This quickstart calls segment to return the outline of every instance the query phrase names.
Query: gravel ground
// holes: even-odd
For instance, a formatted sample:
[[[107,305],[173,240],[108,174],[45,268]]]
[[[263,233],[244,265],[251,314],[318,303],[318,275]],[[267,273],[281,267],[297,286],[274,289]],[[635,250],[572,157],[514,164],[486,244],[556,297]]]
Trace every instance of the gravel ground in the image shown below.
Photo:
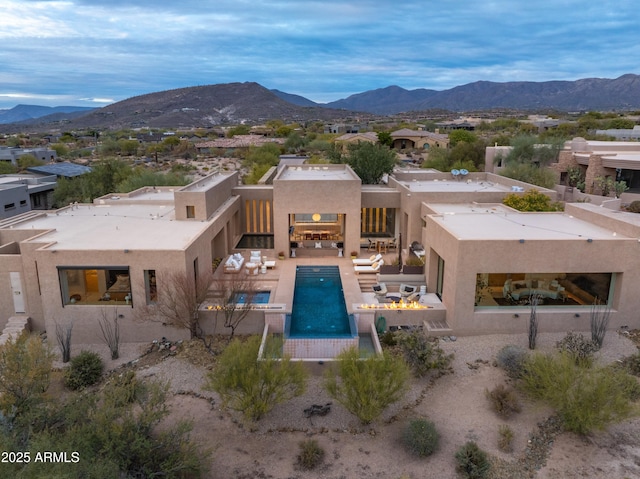
[[[311,373],[305,394],[277,406],[260,421],[247,427],[238,413],[222,409],[217,393],[203,390],[208,366],[194,364],[179,353],[158,362],[143,358],[137,363],[138,376],[170,381],[170,391],[175,394],[170,403],[173,419],[194,419],[192,438],[213,449],[210,478],[332,479],[409,478],[436,477],[440,479],[456,479],[454,453],[466,440],[474,440],[493,457],[492,479],[569,477],[568,472],[582,466],[580,477],[592,479],[619,477],[618,463],[624,461],[629,471],[640,454],[636,443],[627,441],[614,449],[592,446],[587,450],[566,433],[559,434],[548,409],[526,403],[523,412],[509,419],[508,423],[516,433],[513,454],[503,453],[497,449],[495,436],[498,425],[504,422],[493,413],[484,397],[484,391],[504,380],[504,373],[493,365],[496,354],[504,345],[513,344],[527,348],[527,334],[465,337],[439,342],[445,353],[454,353],[453,372],[432,382],[428,379],[413,380],[411,389],[401,401],[389,407],[381,419],[365,427],[348,411],[329,397],[323,386],[323,374],[328,364],[307,364]],[[407,454],[398,438],[407,418],[426,417],[434,421],[442,437],[439,451],[427,459],[417,459]],[[308,437],[316,438],[329,455],[320,471],[303,472],[296,468],[294,461],[299,442]],[[597,357],[604,365],[639,351],[631,340],[610,330]],[[83,349],[94,349],[105,355],[108,370],[135,360],[149,345],[138,345],[123,345],[120,360],[110,361],[105,345],[74,345],[74,354]],[[600,436],[599,442],[609,444],[617,437],[629,436],[640,420],[612,428],[612,434]],[[566,335],[542,333],[538,336],[537,352],[554,351],[556,342]],[[332,401],[330,414],[306,418],[303,411],[313,404],[325,404]],[[588,467],[591,455],[601,458],[599,464]],[[619,457],[612,453],[621,448],[628,452]]]

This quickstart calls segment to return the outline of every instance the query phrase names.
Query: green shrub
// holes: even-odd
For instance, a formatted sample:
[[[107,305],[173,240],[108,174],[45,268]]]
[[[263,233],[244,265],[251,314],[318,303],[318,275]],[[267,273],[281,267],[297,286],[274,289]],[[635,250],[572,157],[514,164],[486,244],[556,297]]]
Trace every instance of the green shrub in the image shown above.
[[[523,370],[523,366],[527,357],[527,351],[522,347],[515,345],[506,345],[498,353],[496,359],[498,366],[505,370],[508,376],[515,379],[519,378],[522,374]]]
[[[403,359],[389,354],[361,359],[357,348],[350,348],[339,355],[336,362],[327,371],[325,378],[325,386],[329,394],[353,414],[357,416],[363,424],[367,424],[379,417],[387,406],[399,400],[405,393],[410,374],[410,370]]]
[[[593,341],[584,337],[582,334],[577,334],[573,332],[569,332],[563,339],[556,343],[556,346],[560,352],[564,352],[571,356],[577,364],[588,368],[593,362],[593,357],[600,347]]]
[[[436,371],[442,373],[450,369],[450,365],[453,358],[452,354],[448,355],[439,347],[437,338],[428,337],[420,330],[408,331],[410,332],[403,331],[398,334],[397,341],[400,346],[405,360],[410,367],[415,376],[422,377],[431,371]]]
[[[403,436],[403,441],[408,450],[413,454],[419,457],[425,457],[430,455],[437,450],[439,442],[439,435],[433,422],[423,419],[413,419],[408,425],[404,431]]]
[[[301,441],[299,444],[300,451],[297,457],[297,463],[303,470],[310,470],[314,469],[321,464],[324,459],[325,455],[324,449],[320,447],[316,440],[310,439],[311,440]]]
[[[632,201],[628,208],[628,211],[635,213],[640,213],[640,200]]]
[[[523,389],[533,397],[543,400],[556,410],[563,421],[565,429],[583,435],[595,430],[603,429],[610,423],[620,421],[637,414],[638,410],[632,401],[639,393],[637,381],[620,368],[605,367],[589,368],[577,364],[574,357],[569,353],[555,355],[534,355],[527,361],[521,383]]]
[[[506,452],[513,452],[513,444],[514,432],[508,425],[504,424],[499,426],[498,433],[498,447],[501,451]]]
[[[80,352],[77,356],[72,359],[70,365],[65,374],[65,385],[69,388],[75,390],[81,389],[93,385],[99,381],[104,368],[103,362],[100,356],[96,353],[84,350]]]
[[[495,411],[499,416],[506,418],[510,417],[514,413],[522,411],[516,394],[514,390],[505,386],[505,385],[500,384],[490,391],[485,389],[485,394],[492,404]]]
[[[225,406],[243,413],[245,418],[255,421],[259,420],[277,404],[302,394],[306,385],[306,373],[303,365],[299,362],[293,362],[287,357],[281,358],[281,343],[274,340],[267,341],[267,347],[262,359],[257,360],[261,342],[261,336],[252,336],[245,343],[236,338],[229,344],[219,358],[215,369],[208,374],[207,389],[212,389],[219,393]]]
[[[387,331],[380,336],[380,341],[381,345],[389,347],[394,347],[397,343],[395,335],[396,334],[392,331]]]
[[[490,465],[487,454],[479,448],[475,442],[469,440],[465,445],[461,446],[455,454],[457,469],[466,479],[483,479],[487,477],[490,469]]]

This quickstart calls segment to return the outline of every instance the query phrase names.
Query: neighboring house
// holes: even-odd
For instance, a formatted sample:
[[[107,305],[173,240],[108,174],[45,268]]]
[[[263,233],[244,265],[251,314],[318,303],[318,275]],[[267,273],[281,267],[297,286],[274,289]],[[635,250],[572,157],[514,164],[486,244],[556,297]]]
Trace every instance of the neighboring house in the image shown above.
[[[349,144],[356,144],[362,142],[366,142],[375,144],[378,143],[378,135],[374,132],[365,132],[363,133],[346,133],[334,139],[335,143],[342,146],[343,150],[346,150]]]
[[[449,135],[420,130],[417,131],[404,128],[391,133],[391,137],[393,141],[392,147],[399,150],[412,149],[426,149],[433,147],[448,148],[449,144]]]
[[[631,129],[616,129],[596,130],[596,135],[604,135],[609,136],[621,141],[627,141],[631,140],[636,141],[640,140],[640,125],[636,125]]]
[[[0,161],[10,161],[12,164],[17,165],[17,160],[21,157],[27,155],[31,155],[40,160],[46,162],[55,162],[57,159],[57,154],[54,150],[46,148],[17,148],[0,146]]]
[[[185,338],[189,333],[157,323],[136,323],[136,309],[153,302],[169,288],[168,273],[204,274],[215,260],[239,251],[247,259],[251,250],[257,249],[270,260],[282,252],[290,260],[278,261],[273,274],[256,276],[257,288],[271,291],[270,303],[245,325],[248,332],[263,333],[266,324],[282,328],[286,314],[291,312],[297,260],[312,265],[311,257],[339,267],[347,308],[364,331],[374,320],[374,314],[360,306],[367,301],[347,252],[360,251],[362,241],[397,239],[405,258],[413,241],[424,245],[424,272],[412,276],[439,305],[416,311],[385,311],[388,323],[426,325],[431,334],[473,334],[526,332],[529,312],[528,297],[535,292],[543,296],[538,308],[541,331],[588,330],[590,310],[596,299],[611,309],[611,328],[639,327],[640,227],[638,216],[587,204],[568,205],[562,213],[518,213],[499,204],[506,195],[535,187],[490,173],[470,173],[463,181],[446,173],[404,168],[395,169],[385,185],[364,185],[348,165],[286,165],[277,172],[271,185],[238,185],[238,172],[213,174],[184,187],[143,188],[128,194],[112,194],[95,200],[93,204],[75,205],[37,215],[23,215],[0,222],[0,329],[13,315],[28,315],[35,330],[54,331],[56,323],[73,321],[73,342],[98,342],[97,321],[106,314],[119,316],[122,342],[148,341],[162,337]],[[206,331],[212,331],[216,324],[212,311],[204,309],[201,317]],[[430,318],[437,313],[439,327],[435,333]],[[535,188],[555,200],[556,191]],[[396,274],[389,281],[404,281]],[[374,281],[380,276],[363,274]]]
[[[45,210],[51,208],[53,201],[53,192],[56,186],[56,176],[44,176],[28,174],[11,174],[9,175],[0,175],[0,219],[11,217],[33,210]]]
[[[585,174],[585,193],[591,194],[598,193],[596,179],[598,177],[609,177],[618,181],[625,181],[630,190],[625,195],[629,200],[638,199],[637,195],[640,194],[640,143],[633,141],[626,142],[620,141],[597,141],[587,140],[578,137],[566,142],[564,149],[560,152],[558,163],[552,166],[559,174],[561,178],[560,182],[564,183],[564,175],[569,167],[581,167]],[[624,195],[622,201],[626,201]]]
[[[46,165],[30,167],[26,170],[32,173],[42,175],[48,175],[46,176],[54,175],[58,178],[73,178],[93,171],[90,167],[68,162],[62,162],[60,163],[55,163]]]

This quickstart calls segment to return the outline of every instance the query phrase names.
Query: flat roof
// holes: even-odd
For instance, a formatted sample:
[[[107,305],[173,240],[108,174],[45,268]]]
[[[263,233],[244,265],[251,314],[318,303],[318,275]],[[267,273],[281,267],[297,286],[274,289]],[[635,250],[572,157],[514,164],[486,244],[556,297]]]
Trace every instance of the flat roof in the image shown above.
[[[464,180],[441,180],[436,179],[432,180],[400,181],[399,183],[414,192],[484,192],[507,192],[511,191],[511,187],[498,183],[485,180],[474,180],[470,179]]]
[[[276,179],[283,180],[307,180],[312,181],[343,180],[359,180],[360,178],[350,169],[342,165],[305,165],[301,166],[288,166],[283,168]]]
[[[209,226],[209,222],[197,221],[175,221],[174,205],[148,204],[116,204],[94,205],[84,204],[65,208],[56,212],[48,212],[35,218],[12,225],[14,229],[54,230],[30,241],[37,243],[56,242],[49,249],[62,250],[169,250],[183,249]]]
[[[552,212],[528,213],[518,212],[499,205],[491,205],[487,208],[477,204],[428,204],[436,213],[429,216],[460,240],[546,240],[607,239],[627,239],[627,237],[608,229],[600,227],[562,212]]]
[[[217,171],[193,182],[183,187],[177,187],[175,191],[202,191],[210,188],[220,183],[229,178],[234,172],[224,173]]]
[[[27,171],[52,175],[68,177],[75,177],[92,171],[93,170],[89,167],[68,162],[61,163],[57,163],[40,166],[28,167]]]

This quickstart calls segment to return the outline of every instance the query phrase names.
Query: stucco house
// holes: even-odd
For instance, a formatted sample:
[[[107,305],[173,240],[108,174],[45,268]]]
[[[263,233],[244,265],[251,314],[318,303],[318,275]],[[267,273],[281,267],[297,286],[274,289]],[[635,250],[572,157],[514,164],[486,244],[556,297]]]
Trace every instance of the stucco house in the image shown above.
[[[29,316],[33,329],[54,331],[56,323],[74,321],[74,342],[97,342],[97,322],[103,313],[119,315],[123,341],[147,341],[161,337],[184,338],[189,333],[158,323],[136,322],[136,309],[151,303],[169,287],[164,278],[173,270],[196,276],[209,272],[215,258],[227,259],[231,254],[241,254],[245,261],[235,274],[253,274],[270,296],[245,325],[245,332],[262,333],[267,324],[282,328],[283,317],[291,312],[297,264],[337,265],[348,313],[356,316],[357,327],[367,329],[376,319],[375,307],[386,308],[372,295],[372,281],[404,282],[403,275],[359,274],[347,254],[353,250],[368,258],[370,242],[400,240],[395,255],[411,256],[408,246],[415,242],[424,246],[424,271],[410,277],[430,303],[415,311],[384,311],[389,324],[423,325],[430,334],[475,334],[525,331],[529,296],[535,292],[543,298],[538,308],[542,331],[587,330],[590,309],[596,300],[611,309],[611,327],[639,326],[636,313],[640,308],[637,285],[640,281],[640,222],[635,215],[586,204],[568,205],[563,213],[518,213],[500,204],[505,195],[525,192],[533,186],[488,173],[470,173],[463,181],[446,173],[398,167],[382,185],[364,185],[348,165],[287,165],[278,170],[271,184],[239,185],[238,173],[217,172],[184,187],[143,188],[128,194],[115,194],[96,199],[93,204],[73,205],[57,210],[0,220],[0,329],[14,316]],[[248,267],[254,249],[269,260],[270,268]],[[215,329],[215,319],[206,307],[201,313],[207,331]],[[215,275],[234,275],[218,267]],[[555,200],[556,191],[540,190]],[[280,251],[287,257],[282,262],[275,259]]]

